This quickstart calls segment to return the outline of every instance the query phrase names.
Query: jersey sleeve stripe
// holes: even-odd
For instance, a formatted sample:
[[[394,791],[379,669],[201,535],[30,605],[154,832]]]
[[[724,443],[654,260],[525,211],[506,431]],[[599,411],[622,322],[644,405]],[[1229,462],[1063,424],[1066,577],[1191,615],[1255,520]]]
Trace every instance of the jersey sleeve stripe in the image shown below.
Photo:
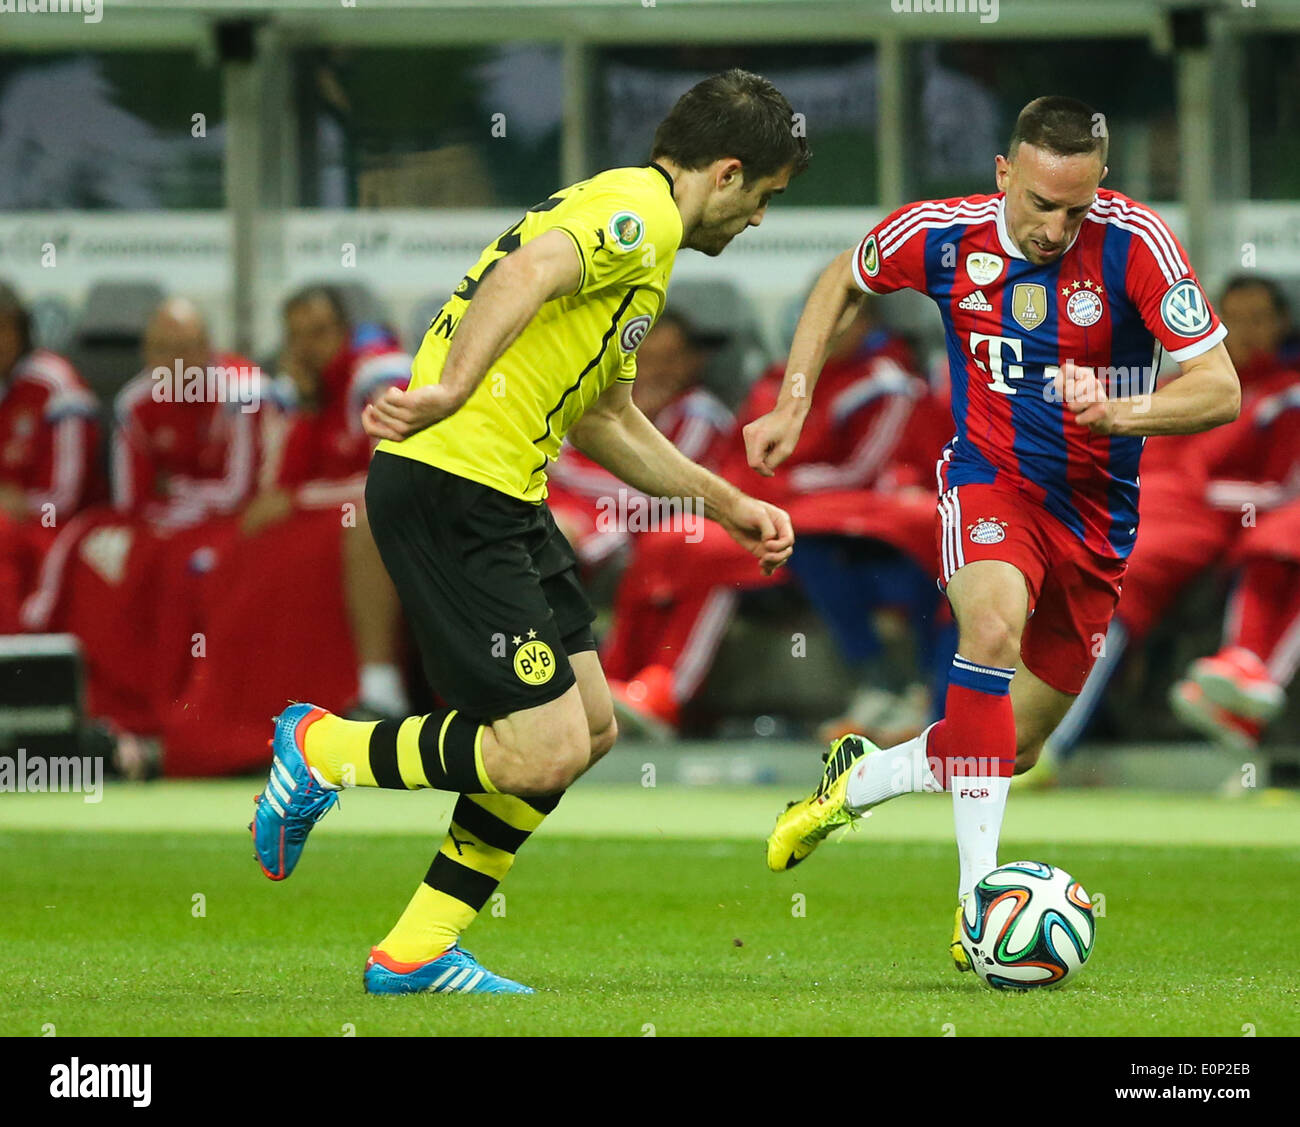
[[[1111,207],[1109,203],[1103,203],[1089,213],[1088,218],[1094,222],[1113,225],[1140,236],[1170,285],[1191,272],[1174,246],[1169,243],[1167,231],[1163,231],[1152,221],[1132,212]]]
[[[682,453],[692,461],[698,461],[708,447],[714,432],[713,428],[706,419],[699,417],[691,417],[682,429],[675,444]]]
[[[891,238],[902,229],[923,215],[941,215],[945,213],[952,215],[967,209],[983,209],[990,206],[995,213],[998,202],[994,199],[980,204],[974,204],[964,200],[954,204],[937,201],[923,201],[909,207],[893,221],[879,231],[878,236],[882,241]]]
[[[1176,362],[1181,363],[1199,356],[1213,347],[1227,336],[1227,327],[1220,322],[1217,328],[1206,336],[1187,346],[1176,350],[1168,350],[1167,355]]]
[[[882,260],[889,257],[904,246],[920,230],[936,229],[958,225],[972,225],[988,221],[996,217],[996,205],[989,207],[981,207],[977,209],[964,209],[953,212],[945,212],[927,211],[918,213],[908,227],[893,235],[881,239],[880,251]]]
[[[1175,269],[1182,273],[1190,273],[1190,267],[1182,257],[1177,242],[1162,219],[1149,209],[1128,202],[1113,199],[1107,202],[1122,214],[1149,229],[1159,243],[1166,251]]]
[[[1103,225],[1112,225],[1136,235],[1145,243],[1168,285],[1174,284],[1178,279],[1178,275],[1171,267],[1170,263],[1154,242],[1149,232],[1112,214],[1096,216],[1089,214],[1088,220]]]
[[[126,425],[138,404],[149,399],[155,382],[149,373],[143,371],[125,384],[118,393],[113,402],[113,415],[118,425]]]
[[[978,224],[990,220],[997,215],[997,200],[992,200],[987,204],[964,204],[957,208],[924,207],[910,213],[906,226],[889,225],[889,230],[880,232],[880,258],[887,259],[920,230],[929,230],[935,227]]]

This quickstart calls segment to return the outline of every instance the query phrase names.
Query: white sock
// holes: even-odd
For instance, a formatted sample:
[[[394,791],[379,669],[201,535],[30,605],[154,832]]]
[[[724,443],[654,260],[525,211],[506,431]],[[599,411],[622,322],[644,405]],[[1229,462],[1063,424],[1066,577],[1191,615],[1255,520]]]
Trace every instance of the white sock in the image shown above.
[[[410,707],[400,670],[394,665],[385,663],[369,663],[361,665],[360,674],[359,693],[360,703],[378,712],[393,716],[404,716],[409,713]]]
[[[975,884],[998,866],[997,857],[998,842],[1009,790],[1010,778],[994,777],[954,777],[951,781],[953,788],[954,823],[959,856],[959,900],[964,899],[973,889]]]
[[[869,754],[852,771],[846,790],[847,804],[854,813],[865,810],[903,794],[919,791],[936,792],[943,790],[929,768],[927,761],[927,742],[933,723],[918,736],[901,744]]]

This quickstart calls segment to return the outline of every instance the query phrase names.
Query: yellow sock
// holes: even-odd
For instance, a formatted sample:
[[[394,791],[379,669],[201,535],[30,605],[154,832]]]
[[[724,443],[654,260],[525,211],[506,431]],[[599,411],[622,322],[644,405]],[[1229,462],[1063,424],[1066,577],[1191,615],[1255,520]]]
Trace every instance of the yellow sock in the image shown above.
[[[327,781],[335,785],[378,786],[369,764],[369,746],[371,735],[379,722],[350,721],[328,713],[308,726],[304,739],[304,752],[309,765],[317,769]]]
[[[518,850],[559,801],[560,794],[527,800],[503,794],[462,795],[457,802],[449,831],[426,876],[397,923],[378,947],[399,962],[424,962],[436,957],[454,944],[483,907],[511,867]]]
[[[404,789],[435,788],[460,792],[496,791],[484,768],[482,747],[484,726],[452,709],[439,709],[428,715],[390,721],[370,722],[350,721],[327,713],[307,727],[303,747],[309,764],[335,785]]]
[[[411,963],[425,962],[436,957],[454,944],[461,933],[477,915],[477,910],[422,882],[401,917],[378,947],[396,961]]]

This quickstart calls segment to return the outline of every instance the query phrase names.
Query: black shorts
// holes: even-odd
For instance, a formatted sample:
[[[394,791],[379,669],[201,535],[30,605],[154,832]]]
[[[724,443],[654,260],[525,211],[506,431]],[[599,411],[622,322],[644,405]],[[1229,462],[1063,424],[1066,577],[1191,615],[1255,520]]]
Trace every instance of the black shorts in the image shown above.
[[[556,699],[576,682],[569,654],[596,649],[591,627],[595,614],[576,576],[577,560],[545,504],[532,504],[422,462],[380,451],[372,457],[366,487],[367,514],[373,536],[417,641],[430,684],[443,700],[469,717],[488,721]]]

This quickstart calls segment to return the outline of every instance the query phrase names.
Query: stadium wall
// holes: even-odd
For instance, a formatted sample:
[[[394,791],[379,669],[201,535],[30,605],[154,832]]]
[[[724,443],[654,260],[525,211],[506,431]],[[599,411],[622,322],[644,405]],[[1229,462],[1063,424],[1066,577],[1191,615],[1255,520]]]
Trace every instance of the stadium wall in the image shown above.
[[[370,287],[404,334],[417,308],[450,292],[486,244],[517,219],[516,209],[331,211],[300,209],[266,217],[259,233],[257,275],[250,280],[258,295],[255,340],[258,352],[271,352],[279,343],[278,299],[293,287],[310,279],[328,278]],[[0,215],[0,276],[13,282],[28,302],[54,296],[78,308],[92,284],[103,280],[148,280],[198,301],[210,316],[218,341],[231,335],[232,237],[228,214],[209,212],[154,212],[25,212]],[[674,280],[730,280],[747,295],[757,309],[768,352],[780,355],[792,326],[793,306],[829,259],[854,242],[885,213],[879,208],[802,208],[774,207],[760,229],[748,231],[717,259],[684,252],[677,261]],[[1300,202],[1255,202],[1219,206],[1213,250],[1200,272],[1211,294],[1228,275],[1247,267],[1300,287]],[[906,308],[900,301],[886,315],[900,314],[905,327],[937,329],[937,321],[924,302]],[[1175,202],[1154,205],[1181,237],[1186,210]]]

